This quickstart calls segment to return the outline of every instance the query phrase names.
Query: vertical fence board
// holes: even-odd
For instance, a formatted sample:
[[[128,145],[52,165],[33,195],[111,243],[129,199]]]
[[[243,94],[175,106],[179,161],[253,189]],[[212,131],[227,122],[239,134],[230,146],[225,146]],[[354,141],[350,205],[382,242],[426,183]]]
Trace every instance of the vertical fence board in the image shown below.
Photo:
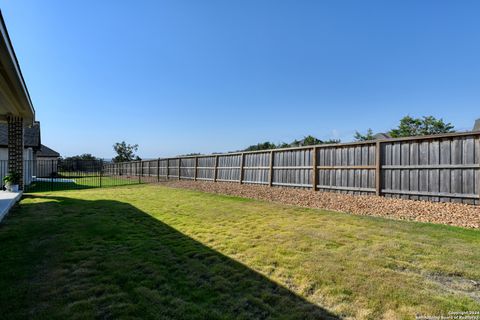
[[[463,164],[475,164],[475,152],[474,148],[475,148],[474,137],[467,137],[464,139],[463,150]],[[464,169],[463,172],[462,186],[463,192],[461,193],[468,194],[475,194],[474,188],[475,178],[475,173],[473,169]],[[470,204],[474,202],[470,199],[466,199],[462,202]]]
[[[419,173],[419,187],[420,191],[428,192],[429,190],[429,173],[427,169],[421,169]],[[429,142],[427,141],[422,141],[420,144],[420,165],[428,165],[429,163]],[[428,196],[420,196],[419,199],[422,200],[429,200]]]
[[[438,161],[440,160],[439,157],[440,150],[439,145],[439,141],[431,141],[429,147],[429,164],[432,165],[437,165],[441,162]],[[430,169],[429,172],[429,191],[435,193],[439,192],[439,170],[437,169]],[[439,197],[431,196],[429,200],[432,201],[439,201]]]
[[[410,146],[408,142],[403,142],[405,143],[400,144],[400,164],[403,166],[409,166],[410,164]],[[402,170],[404,169],[400,170],[400,190],[403,190],[410,191],[410,173],[408,169]],[[407,195],[400,196],[404,199],[408,199],[410,197]]]
[[[319,179],[318,171],[317,167],[319,164],[318,152],[318,148],[313,146],[312,153],[313,158],[311,164],[312,162],[312,190],[315,191],[317,190],[317,187]]]
[[[477,169],[476,172],[475,194],[478,195],[479,195],[479,199],[475,200],[475,204],[479,205],[480,203],[480,169]],[[480,135],[478,138],[477,136],[475,147],[475,159],[476,159],[475,163],[479,166],[480,166]]]
[[[440,141],[440,164],[449,165],[451,164],[451,140],[446,139]],[[451,184],[450,169],[440,169],[439,186],[439,191],[443,193],[451,193]],[[440,197],[440,201],[445,202],[449,202],[451,198],[445,197]]]
[[[385,160],[382,156],[382,151],[386,150],[386,145],[378,141],[375,146],[375,151],[374,155],[375,161],[375,187],[376,195],[379,196],[382,194],[382,188],[386,188],[384,184],[386,183],[386,180],[383,172],[381,166],[382,166],[382,162]],[[370,151],[370,156],[372,156],[372,151]]]
[[[410,157],[410,165],[414,166],[418,166],[419,164],[419,146],[417,141],[412,141],[410,144],[409,159]],[[409,190],[418,192],[419,188],[419,170],[417,169],[412,169],[409,173]],[[414,200],[418,200],[418,195],[414,195],[410,197]]]

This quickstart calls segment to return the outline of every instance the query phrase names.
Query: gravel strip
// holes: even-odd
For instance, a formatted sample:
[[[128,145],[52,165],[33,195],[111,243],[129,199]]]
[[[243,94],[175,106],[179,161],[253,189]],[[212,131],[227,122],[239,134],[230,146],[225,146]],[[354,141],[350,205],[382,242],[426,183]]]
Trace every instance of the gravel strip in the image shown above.
[[[321,192],[314,192],[310,190],[273,187],[219,182],[169,181],[162,184],[172,187],[191,189],[206,192],[237,196],[311,208],[318,208],[361,215],[377,216],[395,219],[445,224],[476,229],[480,228],[480,206],[452,203],[439,203],[397,199],[374,196],[356,195],[356,196],[337,193]]]

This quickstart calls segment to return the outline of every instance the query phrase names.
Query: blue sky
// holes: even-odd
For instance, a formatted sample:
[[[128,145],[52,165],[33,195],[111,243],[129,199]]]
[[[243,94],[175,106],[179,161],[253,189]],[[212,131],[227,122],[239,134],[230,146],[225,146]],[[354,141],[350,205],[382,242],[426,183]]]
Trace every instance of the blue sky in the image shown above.
[[[181,1],[45,1],[2,0],[0,5],[42,127],[42,142],[66,155],[88,153],[108,158],[113,155],[112,143],[123,140],[140,145],[139,155],[145,158],[164,157],[193,152],[209,153],[236,150],[261,141],[286,142],[311,134],[322,139],[339,138],[345,141],[351,140],[355,130],[385,131],[395,126],[403,115],[433,115],[452,122],[458,130],[469,130],[480,113],[480,1],[245,1]]]

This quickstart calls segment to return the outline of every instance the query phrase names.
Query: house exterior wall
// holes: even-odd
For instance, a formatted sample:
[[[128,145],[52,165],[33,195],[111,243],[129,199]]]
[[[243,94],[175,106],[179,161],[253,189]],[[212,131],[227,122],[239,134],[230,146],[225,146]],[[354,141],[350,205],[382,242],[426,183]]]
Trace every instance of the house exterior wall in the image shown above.
[[[28,148],[24,149],[24,173],[23,171],[24,183],[26,185],[30,185],[32,181],[34,174],[34,156],[33,149],[31,148]]]
[[[58,157],[36,157],[37,161],[36,160],[35,172],[35,176],[40,177],[51,177],[52,175],[57,173],[58,159]]]
[[[34,153],[32,148],[25,148],[23,152],[24,165],[23,176],[25,185],[29,185],[32,181],[32,176],[34,176]],[[8,148],[0,148],[0,180],[3,186],[3,177],[9,173],[8,163],[9,155]]]

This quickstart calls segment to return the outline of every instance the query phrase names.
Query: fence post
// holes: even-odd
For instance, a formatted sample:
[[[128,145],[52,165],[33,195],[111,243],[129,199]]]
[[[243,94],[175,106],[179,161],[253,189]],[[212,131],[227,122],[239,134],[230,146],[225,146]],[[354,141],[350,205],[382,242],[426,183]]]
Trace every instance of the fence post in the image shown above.
[[[138,181],[140,185],[141,182],[141,175],[143,170],[143,166],[141,161],[138,162],[139,165],[137,167]],[[141,168],[138,168],[139,167]]]
[[[146,163],[148,164],[147,171],[147,179],[149,183],[150,180],[150,174],[151,162],[149,161]]]
[[[178,180],[181,180],[181,158],[178,158]]]
[[[269,173],[269,186],[271,187],[273,183],[273,175],[274,157],[274,152],[272,149],[270,152]]]
[[[217,182],[218,162],[218,155],[216,155],[215,158],[214,174],[214,180],[212,181]]]
[[[166,162],[166,172],[167,170],[166,175],[166,179],[168,182],[169,176],[169,160],[167,157]]]
[[[100,160],[100,188],[102,188],[102,183],[103,167],[103,160]]]
[[[243,182],[244,172],[243,174],[244,168],[243,170],[244,164],[244,160],[245,154],[243,153],[241,154],[240,165],[240,174],[239,183],[242,184]]]
[[[480,173],[476,176],[478,176],[477,181],[478,190],[479,196],[480,197]],[[477,163],[479,166],[480,164],[480,152],[478,152]],[[478,136],[478,145],[480,148],[480,136]],[[476,204],[479,205],[480,205],[480,198]],[[480,169],[476,169],[479,170],[480,170]],[[475,202],[473,203],[475,204]]]
[[[318,147],[313,147],[312,153],[313,151],[312,166],[312,189],[313,191],[317,191],[318,189],[318,168],[317,170],[318,164],[318,159],[317,155],[318,151]]]
[[[161,181],[160,180],[160,160],[158,157],[157,162],[157,182]]]
[[[195,166],[194,171],[195,169],[194,174],[194,181],[197,181],[197,172],[198,162],[198,158],[199,157],[195,156]]]
[[[54,187],[54,161],[56,160],[51,160],[51,191],[53,191]]]
[[[375,184],[376,194],[377,196],[381,196],[381,184],[382,186],[381,177],[381,141],[377,141],[376,143],[375,162],[376,160],[375,171]]]

